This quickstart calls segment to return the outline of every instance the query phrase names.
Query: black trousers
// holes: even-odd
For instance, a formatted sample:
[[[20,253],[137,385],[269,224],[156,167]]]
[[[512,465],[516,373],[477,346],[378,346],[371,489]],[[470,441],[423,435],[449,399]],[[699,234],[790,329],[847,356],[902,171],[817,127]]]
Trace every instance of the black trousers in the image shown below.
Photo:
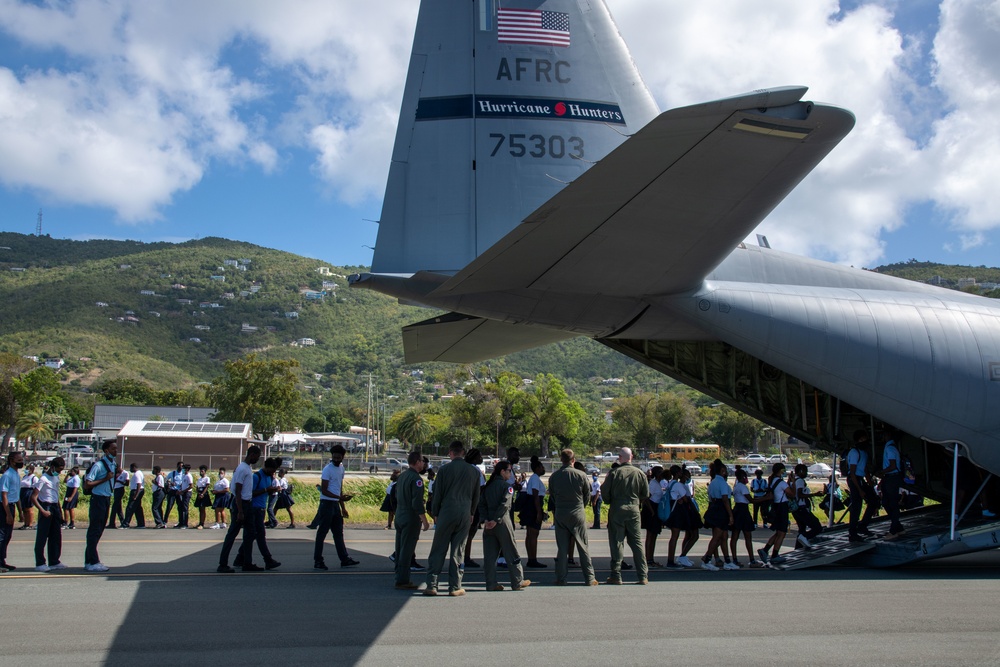
[[[61,528],[62,518],[59,503],[40,503],[43,509],[51,513],[47,517],[40,513],[38,518],[35,542],[35,556],[36,566],[46,565],[45,557],[47,548],[48,566],[59,564],[61,556],[62,534]]]
[[[314,562],[323,562],[323,552],[324,544],[327,534],[332,532],[338,556],[342,564],[351,559],[346,548],[343,532],[343,518],[340,508],[340,502],[321,500],[319,504],[319,525],[316,536],[314,551]]]
[[[145,527],[145,522],[144,511],[142,507],[142,498],[144,497],[145,489],[142,488],[138,489],[130,489],[123,525],[129,525],[134,514],[137,527]]]
[[[125,524],[123,508],[124,487],[113,489],[113,498],[110,516],[109,528],[115,528],[115,524],[116,518],[119,524]]]
[[[154,523],[157,526],[164,525],[163,503],[165,495],[165,491],[161,489],[157,488],[153,491],[152,502],[152,507],[151,507]]]
[[[98,545],[107,524],[110,508],[111,498],[107,496],[100,496],[95,494],[90,496],[89,517],[89,525],[86,536],[85,565],[96,564],[100,562],[98,551]]]
[[[848,485],[850,492],[849,519],[849,535],[857,536],[859,530],[866,530],[870,519],[877,513],[879,505],[873,490],[864,480],[860,481],[860,488],[853,483],[853,478],[848,476]],[[862,503],[867,505],[862,519]]]
[[[902,477],[900,473],[886,475],[882,481],[882,503],[890,520],[890,533],[895,534],[902,530],[902,526],[899,520],[900,510],[900,490]]]
[[[239,552],[237,561],[245,565],[252,563],[252,548],[256,535],[255,523],[252,508],[249,501],[244,501],[245,513],[240,521],[238,507],[235,503],[231,511],[231,520],[224,540],[223,547],[219,562],[220,566],[228,565],[229,557],[237,535],[242,530],[242,542]]]
[[[189,508],[191,495],[191,491],[186,491],[177,495],[178,517],[178,525],[187,527],[189,519]]]

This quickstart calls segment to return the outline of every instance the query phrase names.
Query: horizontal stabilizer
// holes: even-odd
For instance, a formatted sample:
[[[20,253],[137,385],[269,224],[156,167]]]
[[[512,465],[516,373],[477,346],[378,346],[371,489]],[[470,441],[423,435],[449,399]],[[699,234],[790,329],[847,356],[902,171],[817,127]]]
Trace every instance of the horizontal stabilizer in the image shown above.
[[[437,361],[456,363],[471,363],[501,356],[510,353],[572,338],[574,334],[561,331],[508,323],[463,315],[456,313],[448,313],[403,328],[403,338],[406,363]]]
[[[665,112],[545,203],[513,230],[437,290],[436,295],[453,295],[527,288],[546,291],[612,295],[669,294],[694,289],[827,154],[854,126],[854,116],[843,109],[798,101],[805,88],[781,88]]]

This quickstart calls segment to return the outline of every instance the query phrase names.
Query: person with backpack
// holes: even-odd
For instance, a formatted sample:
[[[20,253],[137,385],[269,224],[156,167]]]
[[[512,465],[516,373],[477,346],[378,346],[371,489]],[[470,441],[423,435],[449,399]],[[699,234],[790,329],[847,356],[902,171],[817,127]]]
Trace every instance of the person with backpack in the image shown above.
[[[766,527],[770,507],[768,503],[760,500],[767,494],[768,486],[768,481],[763,476],[763,471],[759,466],[754,473],[754,478],[751,482],[749,487],[753,497],[757,502],[753,502],[753,515],[754,527],[757,528],[759,516],[763,516],[763,522]]]
[[[164,526],[169,520],[170,514],[177,500],[177,485],[178,479],[183,473],[183,461],[178,461],[176,465],[176,470],[168,472],[165,479],[166,509],[163,514]]]
[[[745,469],[738,468],[735,474],[736,482],[733,486],[733,522],[730,540],[730,549],[735,567],[742,567],[737,555],[739,538],[742,534],[744,539],[750,567],[755,568],[764,567],[762,563],[756,559],[752,541],[752,532],[757,528],[749,508],[752,496],[748,483],[749,479]]]
[[[903,527],[899,520],[900,512],[900,490],[902,485],[903,475],[902,457],[896,443],[895,434],[890,432],[883,451],[882,468],[877,474],[880,479],[882,502],[890,522],[890,540],[898,538],[904,531]]]
[[[92,464],[83,481],[83,493],[90,496],[89,521],[86,538],[85,563],[85,570],[91,572],[107,572],[110,568],[101,562],[98,551],[98,544],[108,523],[111,501],[113,494],[112,483],[118,472],[116,458],[118,451],[116,439],[104,440],[102,447],[103,457]]]
[[[645,547],[645,556],[648,568],[663,568],[661,564],[654,560],[655,547],[658,536],[662,531],[662,524],[658,515],[659,503],[664,495],[663,476],[663,467],[655,466],[650,469],[648,482],[649,496],[643,503],[640,514],[641,527],[646,530]]]
[[[250,445],[247,450],[244,460],[237,467],[232,476],[233,500],[229,527],[224,540],[217,573],[232,573],[236,571],[229,566],[228,560],[237,535],[242,529],[242,542],[238,557],[244,572],[258,571],[262,569],[252,562],[252,547],[255,536],[255,525],[252,506],[254,473],[252,467],[259,459],[262,450],[256,445]]]
[[[728,469],[718,458],[710,465],[710,471],[712,478],[708,488],[709,505],[705,513],[705,525],[711,527],[712,535],[706,553],[702,558],[702,568],[711,571],[718,571],[720,568],[712,562],[713,557],[717,557],[717,552],[721,548],[725,563],[721,569],[728,570],[738,570],[740,567],[732,564],[729,551],[728,532],[734,521],[731,503],[732,491],[727,481]]]
[[[780,555],[780,548],[789,528],[789,498],[792,492],[790,487],[791,475],[788,481],[784,480],[785,465],[779,462],[772,465],[772,473],[768,481],[768,491],[760,502],[770,502],[770,523],[773,533],[766,543],[764,547],[756,550],[763,564],[781,565],[786,561],[785,557]]]
[[[868,529],[869,520],[878,512],[878,501],[870,484],[870,472],[868,468],[869,459],[867,449],[870,441],[867,431],[860,429],[854,432],[854,445],[849,451],[846,458],[848,470],[847,478],[850,497],[849,526],[849,541],[855,543],[865,542],[864,538],[874,535]],[[866,503],[866,509],[862,518],[862,503]]]
[[[266,539],[267,507],[269,496],[277,493],[278,487],[274,481],[274,476],[280,462],[278,458],[267,458],[260,469],[253,474],[251,482],[252,487],[251,498],[252,513],[254,526],[254,539],[264,560],[265,570],[275,570],[282,564],[274,559],[269,549]],[[233,566],[243,568],[246,563],[252,563],[252,543],[245,546],[243,551],[236,557]]]
[[[797,543],[808,550],[812,547],[811,541],[820,534],[823,530],[819,520],[812,512],[812,496],[818,495],[822,492],[812,493],[806,480],[808,476],[808,467],[801,463],[794,466],[794,497],[797,505],[793,510],[792,514],[797,524],[799,532],[796,538]]]

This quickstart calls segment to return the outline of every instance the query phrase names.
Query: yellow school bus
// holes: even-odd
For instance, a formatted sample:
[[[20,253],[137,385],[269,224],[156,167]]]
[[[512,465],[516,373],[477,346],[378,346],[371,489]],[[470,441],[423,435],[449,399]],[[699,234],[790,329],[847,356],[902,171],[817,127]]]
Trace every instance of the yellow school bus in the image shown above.
[[[657,460],[670,461],[697,460],[713,460],[720,456],[720,446],[716,444],[708,444],[691,443],[687,444],[657,444],[650,453],[649,458]]]

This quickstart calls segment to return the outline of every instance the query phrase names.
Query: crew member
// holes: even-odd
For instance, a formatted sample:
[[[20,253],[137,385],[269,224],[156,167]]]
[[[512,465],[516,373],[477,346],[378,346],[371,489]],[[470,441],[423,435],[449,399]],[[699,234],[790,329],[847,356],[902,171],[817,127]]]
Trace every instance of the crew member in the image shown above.
[[[408,469],[401,474],[395,484],[396,503],[395,518],[395,588],[401,590],[414,590],[419,587],[410,580],[411,563],[415,555],[415,548],[421,532],[428,530],[429,526],[425,511],[424,484],[421,473],[424,467],[424,460],[420,451],[411,451],[407,457]]]
[[[637,577],[640,584],[648,584],[648,571],[643,546],[640,539],[640,506],[650,494],[645,474],[632,464],[632,452],[630,448],[622,447],[618,459],[619,466],[610,471],[601,487],[601,494],[605,502],[609,504],[608,532],[611,555],[611,574],[606,583],[620,585],[624,543],[627,541],[633,553]]]
[[[445,555],[450,553],[448,592],[450,596],[457,597],[465,594],[462,584],[462,574],[460,567],[463,563],[466,539],[475,509],[478,505],[480,492],[480,477],[478,469],[464,460],[465,446],[459,441],[453,441],[448,452],[450,462],[441,468],[437,475],[431,513],[436,519],[436,527],[428,563],[427,586],[423,593],[430,596],[437,595],[438,579],[444,564]],[[399,557],[397,561],[407,562]]]
[[[561,468],[550,476],[548,491],[553,509],[557,554],[555,572],[557,585],[567,584],[569,554],[573,543],[577,546],[585,582],[589,586],[597,585],[593,566],[589,552],[589,545],[586,524],[585,508],[590,499],[591,483],[585,472],[575,468],[575,455],[572,449],[565,449],[560,452]]]

